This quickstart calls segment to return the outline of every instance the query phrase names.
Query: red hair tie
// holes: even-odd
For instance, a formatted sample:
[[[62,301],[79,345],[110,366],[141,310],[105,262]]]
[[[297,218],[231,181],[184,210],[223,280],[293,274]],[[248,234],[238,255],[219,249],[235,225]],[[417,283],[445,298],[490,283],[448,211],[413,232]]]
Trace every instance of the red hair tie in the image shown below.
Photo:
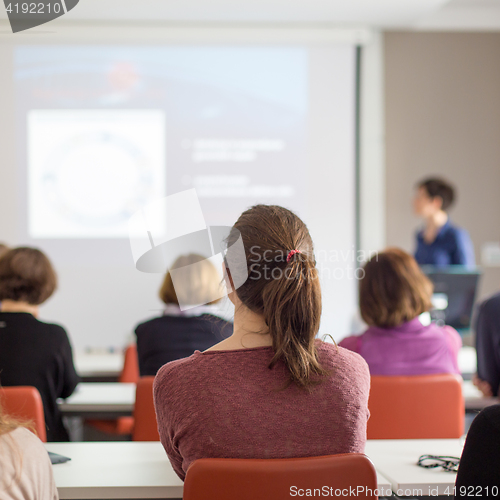
[[[294,255],[302,252],[299,250],[295,249],[291,251],[290,251],[287,256],[286,260],[287,264],[293,256]]]

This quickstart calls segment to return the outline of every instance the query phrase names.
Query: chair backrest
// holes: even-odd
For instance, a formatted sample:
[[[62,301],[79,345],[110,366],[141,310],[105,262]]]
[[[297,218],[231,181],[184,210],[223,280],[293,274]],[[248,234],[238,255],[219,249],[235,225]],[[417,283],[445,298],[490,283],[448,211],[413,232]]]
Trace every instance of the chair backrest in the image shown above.
[[[155,377],[151,376],[142,377],[137,381],[136,397],[134,409],[134,426],[132,436],[133,441],[160,441],[158,432],[157,423],[153,399],[153,383]]]
[[[420,439],[459,438],[464,432],[465,407],[460,377],[450,374],[438,374],[419,376],[372,376],[368,407],[370,412],[367,428],[367,439]]]
[[[376,498],[377,478],[374,466],[366,456],[361,454],[343,454],[337,455],[318,457],[279,459],[198,459],[189,468],[185,479],[183,500],[289,500],[294,496],[301,497],[312,496],[317,489],[315,496],[323,496],[348,498],[350,493],[357,499]],[[335,490],[347,490],[348,495],[335,495]],[[306,489],[312,492],[308,496]]]
[[[45,420],[42,400],[39,392],[35,387],[29,386],[10,386],[0,388],[0,404],[4,414],[24,422],[28,421],[32,423],[35,430],[41,441],[45,442],[47,441]]]
[[[137,349],[135,344],[131,344],[125,349],[124,356],[124,363],[123,367],[122,372],[119,378],[119,382],[124,383],[137,383],[140,377],[139,372],[139,367],[138,360]]]

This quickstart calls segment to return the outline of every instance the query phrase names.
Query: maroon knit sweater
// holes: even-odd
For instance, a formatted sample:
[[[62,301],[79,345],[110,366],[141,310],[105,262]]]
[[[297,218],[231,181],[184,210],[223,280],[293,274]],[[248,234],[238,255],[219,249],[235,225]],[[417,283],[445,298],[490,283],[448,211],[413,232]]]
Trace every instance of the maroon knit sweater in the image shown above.
[[[370,382],[368,366],[358,354],[330,344],[317,341],[319,359],[323,367],[332,372],[309,392],[292,385],[283,390],[289,375],[283,365],[268,369],[273,353],[271,346],[237,350],[196,352],[189,357],[168,363],[159,370],[154,383],[154,399],[161,441],[177,474],[184,480],[188,468],[193,461],[200,458],[281,458],[315,456],[364,451],[367,421],[369,414],[367,406]]]

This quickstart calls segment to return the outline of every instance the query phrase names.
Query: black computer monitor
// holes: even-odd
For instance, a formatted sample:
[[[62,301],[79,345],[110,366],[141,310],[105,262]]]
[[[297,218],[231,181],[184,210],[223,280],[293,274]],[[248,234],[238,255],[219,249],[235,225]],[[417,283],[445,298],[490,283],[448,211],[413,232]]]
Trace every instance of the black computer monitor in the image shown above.
[[[452,266],[445,268],[440,268],[428,266],[421,267],[425,273],[434,284],[433,304],[433,308],[430,312],[432,320],[449,325],[457,329],[466,329],[470,327],[471,319],[478,285],[481,274],[480,270],[476,268],[475,269],[465,268],[461,266]]]

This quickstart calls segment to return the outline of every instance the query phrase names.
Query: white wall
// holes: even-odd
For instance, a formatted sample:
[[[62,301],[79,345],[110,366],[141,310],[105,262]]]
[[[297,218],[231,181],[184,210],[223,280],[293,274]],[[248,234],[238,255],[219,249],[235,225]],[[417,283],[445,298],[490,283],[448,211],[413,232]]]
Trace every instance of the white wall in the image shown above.
[[[411,201],[416,183],[426,176],[440,175],[454,183],[458,192],[457,204],[450,211],[451,220],[469,230],[474,245],[477,263],[481,265],[481,248],[484,243],[500,241],[500,46],[500,33],[441,33],[387,32],[385,36],[385,86],[387,149],[386,201],[387,221],[387,242],[410,251],[414,249],[414,232],[422,222],[412,214]],[[500,289],[500,267],[485,267],[479,292],[481,298]]]

